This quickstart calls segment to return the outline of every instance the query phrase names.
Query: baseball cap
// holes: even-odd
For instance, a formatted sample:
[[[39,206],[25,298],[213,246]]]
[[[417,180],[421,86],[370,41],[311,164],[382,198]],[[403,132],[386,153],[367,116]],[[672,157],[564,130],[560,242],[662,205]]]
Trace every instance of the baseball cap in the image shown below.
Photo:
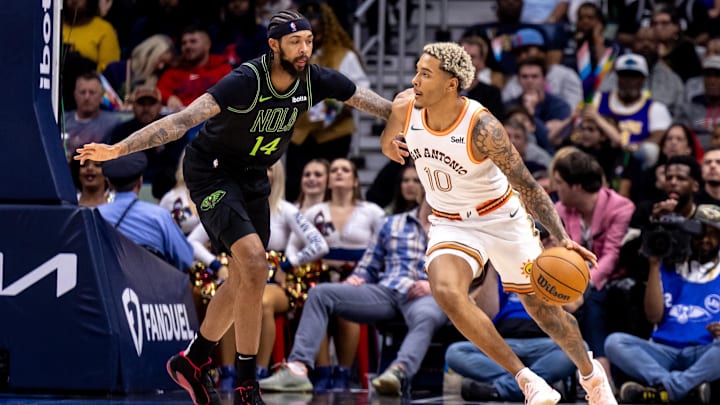
[[[713,204],[702,204],[697,207],[695,214],[693,218],[694,219],[704,224],[706,224],[720,230],[720,207]]]
[[[146,86],[142,85],[135,88],[132,94],[132,100],[137,101],[143,98],[151,98],[157,101],[162,101],[162,96],[160,90],[156,87]]]
[[[512,44],[513,48],[518,48],[528,46],[537,46],[545,49],[545,41],[543,36],[538,30],[530,28],[524,28],[517,31],[514,35],[512,39]]]
[[[703,65],[702,63],[703,70],[720,70],[720,55],[712,55],[707,57],[703,60]]]
[[[104,175],[108,178],[111,183],[120,184],[128,183],[137,179],[143,174],[147,165],[147,158],[144,152],[137,152],[107,161],[102,164],[102,170]]]
[[[646,77],[648,76],[648,70],[647,63],[644,57],[640,55],[636,54],[626,54],[619,57],[616,61],[615,65],[615,69],[618,73],[623,71],[628,72],[636,72],[641,74]]]

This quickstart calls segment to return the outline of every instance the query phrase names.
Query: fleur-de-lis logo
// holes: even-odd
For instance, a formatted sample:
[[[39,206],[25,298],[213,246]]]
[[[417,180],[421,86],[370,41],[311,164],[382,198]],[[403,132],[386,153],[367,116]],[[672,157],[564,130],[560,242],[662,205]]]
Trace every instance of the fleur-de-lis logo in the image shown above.
[[[217,190],[205,198],[202,202],[200,207],[202,211],[207,211],[214,208],[219,202],[226,194],[226,192],[222,190]]]

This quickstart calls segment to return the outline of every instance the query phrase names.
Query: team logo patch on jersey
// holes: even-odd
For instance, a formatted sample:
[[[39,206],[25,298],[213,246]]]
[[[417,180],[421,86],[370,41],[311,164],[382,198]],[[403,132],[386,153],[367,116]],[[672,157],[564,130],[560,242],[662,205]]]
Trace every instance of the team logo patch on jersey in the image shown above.
[[[207,211],[213,209],[220,201],[226,194],[226,192],[222,190],[217,190],[205,198],[202,202],[200,207],[202,211]]]
[[[532,260],[527,260],[522,266],[522,272],[523,276],[527,279],[529,279],[531,274],[532,268]]]

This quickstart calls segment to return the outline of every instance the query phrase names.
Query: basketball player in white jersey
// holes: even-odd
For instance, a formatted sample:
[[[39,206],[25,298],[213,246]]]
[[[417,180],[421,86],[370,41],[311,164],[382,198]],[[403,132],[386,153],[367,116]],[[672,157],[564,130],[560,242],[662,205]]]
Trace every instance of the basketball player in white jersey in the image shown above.
[[[469,87],[475,74],[470,57],[460,46],[452,43],[435,43],[424,46],[412,87],[395,98],[392,114],[381,140],[384,154],[400,163],[408,156],[413,159],[433,212],[426,261],[426,268],[434,297],[461,333],[495,361],[515,376],[528,405],[555,405],[561,395],[523,364],[499,335],[491,321],[467,296],[472,279],[480,275],[487,261],[491,260],[501,277],[504,289],[518,293],[525,308],[547,334],[553,338],[578,367],[581,384],[586,391],[590,405],[617,405],[603,367],[586,352],[575,318],[560,307],[547,304],[533,294],[529,274],[532,262],[542,251],[540,240],[534,228],[532,214],[567,248],[575,250],[593,264],[597,261],[593,254],[572,241],[566,233],[550,198],[528,171],[501,124],[481,104],[460,95],[460,90]]]

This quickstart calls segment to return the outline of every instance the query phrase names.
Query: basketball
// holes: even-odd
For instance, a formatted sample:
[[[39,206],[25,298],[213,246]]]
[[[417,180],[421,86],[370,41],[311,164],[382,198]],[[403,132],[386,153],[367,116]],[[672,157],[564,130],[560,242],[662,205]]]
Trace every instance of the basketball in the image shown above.
[[[583,295],[590,279],[589,270],[585,261],[577,252],[561,247],[553,247],[542,252],[534,261],[531,272],[531,283],[537,296],[547,302],[556,305],[563,305],[576,300]]]

